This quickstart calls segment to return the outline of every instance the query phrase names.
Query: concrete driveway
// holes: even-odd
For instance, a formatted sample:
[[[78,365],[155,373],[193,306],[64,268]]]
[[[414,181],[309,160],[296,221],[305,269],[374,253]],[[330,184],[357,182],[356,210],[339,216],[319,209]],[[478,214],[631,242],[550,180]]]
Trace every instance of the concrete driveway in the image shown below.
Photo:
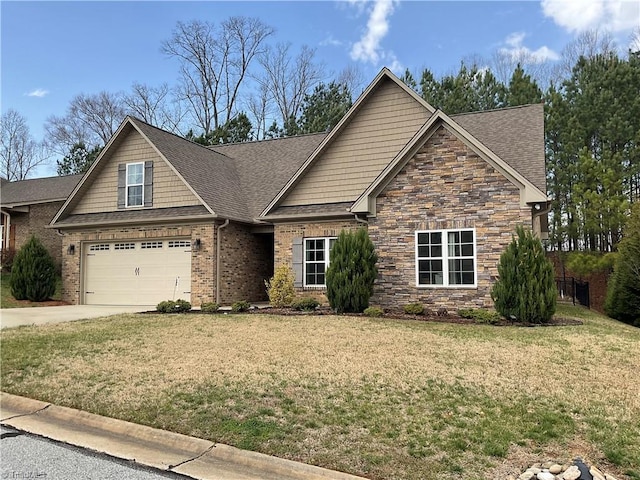
[[[39,325],[102,317],[117,314],[155,310],[155,306],[115,306],[74,305],[70,306],[61,306],[18,308],[4,309],[0,310],[0,328],[5,329],[25,325]]]

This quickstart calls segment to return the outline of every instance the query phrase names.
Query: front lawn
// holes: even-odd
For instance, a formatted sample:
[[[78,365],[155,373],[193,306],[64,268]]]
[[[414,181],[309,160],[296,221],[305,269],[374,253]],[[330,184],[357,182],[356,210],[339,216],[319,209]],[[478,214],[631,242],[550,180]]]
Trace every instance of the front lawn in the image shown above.
[[[2,331],[2,391],[51,402],[376,479],[494,479],[517,473],[539,460],[571,461],[578,455],[621,478],[640,479],[640,330],[580,308],[561,305],[560,315],[583,317],[585,325],[535,328],[454,324],[341,316],[199,315],[122,315],[97,320]]]
[[[0,275],[0,304],[1,308],[10,308],[31,307],[55,305],[59,305],[64,303],[60,301],[61,297],[62,282],[59,277],[56,284],[56,290],[54,295],[50,300],[43,302],[31,302],[27,300],[16,300],[11,293],[11,289],[9,284],[10,280],[10,273],[2,272]]]

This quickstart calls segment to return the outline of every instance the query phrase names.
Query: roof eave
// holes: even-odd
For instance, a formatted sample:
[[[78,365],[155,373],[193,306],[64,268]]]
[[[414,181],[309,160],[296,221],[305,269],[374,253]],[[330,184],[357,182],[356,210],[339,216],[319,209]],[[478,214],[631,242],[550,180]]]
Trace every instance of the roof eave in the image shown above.
[[[144,225],[164,223],[200,223],[213,220],[221,217],[208,214],[206,215],[175,216],[169,217],[154,217],[146,219],[109,220],[77,223],[66,223],[62,222],[48,225],[44,228],[57,229],[76,229],[93,228],[103,226],[117,226]]]

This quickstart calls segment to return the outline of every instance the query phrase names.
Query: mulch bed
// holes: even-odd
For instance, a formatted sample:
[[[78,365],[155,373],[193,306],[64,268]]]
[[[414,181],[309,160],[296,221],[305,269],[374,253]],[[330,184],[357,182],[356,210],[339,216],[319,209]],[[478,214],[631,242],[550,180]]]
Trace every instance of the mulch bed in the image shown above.
[[[382,316],[374,318],[387,319],[395,319],[458,324],[477,325],[481,323],[474,319],[464,318],[455,313],[415,315],[405,313],[401,310],[387,310]],[[289,308],[281,308],[267,307],[265,308],[253,309],[245,313],[291,316],[326,315],[338,315],[328,307],[321,307],[313,311],[300,311]],[[494,326],[515,326],[530,327],[553,326],[574,326],[584,324],[581,320],[571,318],[559,317],[553,317],[549,323],[543,324],[536,324],[512,322],[505,319],[491,324]],[[360,313],[348,313],[342,315],[349,316],[372,318]]]

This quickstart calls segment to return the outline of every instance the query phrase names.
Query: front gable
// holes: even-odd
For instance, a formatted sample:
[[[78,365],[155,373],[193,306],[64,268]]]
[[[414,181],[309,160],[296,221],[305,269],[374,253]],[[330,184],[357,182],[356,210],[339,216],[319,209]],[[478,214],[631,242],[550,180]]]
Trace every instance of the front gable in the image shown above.
[[[99,174],[89,181],[85,188],[84,194],[75,200],[75,206],[69,214],[101,213],[121,210],[126,202],[123,196],[125,186],[122,178],[119,179],[119,171],[126,173],[126,165],[139,162],[145,165],[145,173],[144,177],[147,181],[152,180],[151,198],[147,198],[149,189],[145,193],[145,203],[147,207],[160,208],[200,205],[200,202],[179,177],[175,174],[167,163],[137,130],[131,129],[121,141],[115,146],[107,159],[103,160]],[[118,191],[122,192],[120,202],[118,200]],[[148,165],[152,166],[152,175]]]
[[[136,128],[132,120],[127,118],[74,190],[52,221],[52,225],[65,224],[67,219],[73,218],[73,224],[94,223],[96,218],[109,219],[109,214],[122,213],[128,221],[141,217],[152,217],[154,211],[171,209],[171,214],[183,207],[199,208],[198,212],[207,214],[208,208],[186,183],[167,160],[149,140]],[[127,165],[138,164],[141,173],[140,184],[143,201],[141,205],[128,205],[127,196]]]
[[[351,109],[263,213],[268,214],[279,206],[285,207],[353,202],[390,162],[433,112],[433,108],[402,83],[385,68],[356,102]]]

